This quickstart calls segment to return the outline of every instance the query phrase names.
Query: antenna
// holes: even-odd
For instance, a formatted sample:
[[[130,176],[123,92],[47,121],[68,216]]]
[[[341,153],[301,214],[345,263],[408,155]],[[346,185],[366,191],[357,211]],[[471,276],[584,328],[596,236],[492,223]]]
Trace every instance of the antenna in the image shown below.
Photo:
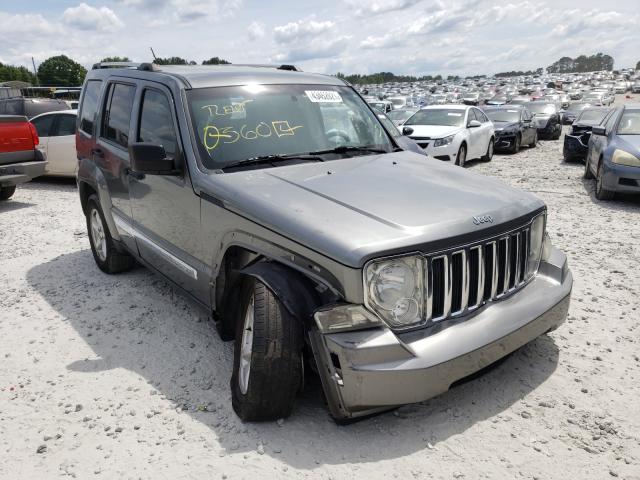
[[[150,47],[151,52],[154,60],[156,60],[157,57],[156,56],[152,47]]]

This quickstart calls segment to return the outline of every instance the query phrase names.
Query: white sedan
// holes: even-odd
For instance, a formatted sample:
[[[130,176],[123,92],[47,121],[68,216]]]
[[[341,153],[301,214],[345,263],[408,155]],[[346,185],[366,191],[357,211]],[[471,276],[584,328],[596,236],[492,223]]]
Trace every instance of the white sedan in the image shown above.
[[[482,111],[475,107],[462,105],[435,105],[422,108],[404,123],[403,134],[408,136],[424,149],[428,155],[441,160],[454,162],[456,165],[463,166],[467,160],[479,158],[485,161],[491,161],[494,151],[494,125]]]
[[[38,133],[40,143],[39,148],[43,150],[46,155],[47,161],[45,175],[75,177],[77,166],[77,157],[75,141],[77,110],[65,110],[44,113],[33,117],[31,121],[35,127]]]

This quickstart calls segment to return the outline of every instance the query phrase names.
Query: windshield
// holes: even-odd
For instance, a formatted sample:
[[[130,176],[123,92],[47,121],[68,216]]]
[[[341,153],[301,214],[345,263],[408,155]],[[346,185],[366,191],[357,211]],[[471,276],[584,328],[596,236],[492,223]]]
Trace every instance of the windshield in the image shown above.
[[[391,151],[393,147],[388,136],[374,115],[358,95],[349,87],[325,85],[247,85],[241,86],[194,89],[187,92],[190,113],[196,136],[202,162],[207,169],[221,169],[238,161],[271,155],[290,155],[331,149],[342,146],[355,147],[367,147]]]
[[[392,110],[392,111],[387,114],[387,115],[391,120],[396,121],[404,121],[411,117],[415,112],[416,111],[406,110]]]
[[[415,113],[412,117],[408,119],[405,125],[425,125],[448,126],[462,126],[464,119],[464,110],[458,109],[424,109]]]
[[[607,110],[600,110],[588,109],[584,110],[576,120],[576,122],[580,122],[601,123],[607,113]]]
[[[621,135],[640,135],[640,110],[628,110],[624,112],[619,124],[617,133]]]
[[[519,122],[520,118],[520,111],[515,109],[505,109],[503,110],[486,110],[485,113],[493,122],[507,122],[511,123],[515,122]]]
[[[546,114],[548,115],[556,113],[556,109],[554,105],[542,103],[531,102],[526,106],[530,111],[535,114]]]

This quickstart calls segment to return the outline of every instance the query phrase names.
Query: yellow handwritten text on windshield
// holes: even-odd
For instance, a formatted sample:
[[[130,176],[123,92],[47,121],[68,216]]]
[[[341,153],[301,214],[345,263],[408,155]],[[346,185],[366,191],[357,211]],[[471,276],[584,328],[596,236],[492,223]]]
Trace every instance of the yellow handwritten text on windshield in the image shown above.
[[[245,113],[245,108],[246,104],[254,100],[249,99],[241,102],[234,102],[229,105],[222,105],[222,106],[214,104],[201,107],[204,110],[208,110],[210,116],[225,116],[232,115],[235,113]]]
[[[288,120],[279,120],[268,123],[264,122],[260,122],[254,129],[249,129],[246,124],[242,125],[239,131],[232,127],[218,127],[214,125],[208,125],[204,127],[203,136],[203,143],[208,153],[210,153],[218,147],[220,143],[227,144],[234,144],[242,139],[249,141],[255,140],[261,138],[267,138],[275,135],[277,138],[289,136],[294,136],[297,130],[304,126],[291,126]]]

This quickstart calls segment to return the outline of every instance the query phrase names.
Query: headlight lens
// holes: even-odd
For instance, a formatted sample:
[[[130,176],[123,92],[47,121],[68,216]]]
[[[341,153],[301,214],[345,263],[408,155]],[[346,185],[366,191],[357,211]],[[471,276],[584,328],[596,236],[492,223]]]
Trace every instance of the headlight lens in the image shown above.
[[[618,149],[616,149],[613,154],[612,158],[612,162],[617,164],[629,166],[640,167],[640,159],[633,155],[625,151]]]
[[[415,256],[395,258],[372,262],[368,264],[365,270],[365,304],[374,311],[391,327],[405,327],[420,322],[423,316],[424,264],[422,257]]]
[[[451,144],[455,136],[456,135],[452,135],[440,139],[436,139],[434,143],[434,147],[446,146],[447,145]]]
[[[532,221],[530,229],[530,236],[528,258],[528,276],[534,275],[538,270],[540,262],[545,231],[546,216],[545,214],[541,214]]]

